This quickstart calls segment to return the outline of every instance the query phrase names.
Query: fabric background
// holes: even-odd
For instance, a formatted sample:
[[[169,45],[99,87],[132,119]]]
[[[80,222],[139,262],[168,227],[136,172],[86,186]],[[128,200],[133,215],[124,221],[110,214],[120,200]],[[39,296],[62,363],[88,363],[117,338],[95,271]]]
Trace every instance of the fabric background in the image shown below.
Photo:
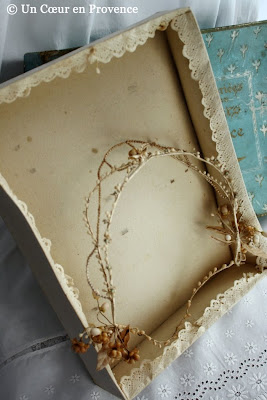
[[[27,263],[1,220],[0,221],[0,398],[4,400],[41,400],[45,399],[68,400],[105,400],[115,398],[93,384],[78,356],[72,353],[64,330],[33,277]],[[248,399],[267,399],[267,279],[260,283],[226,315],[210,329],[189,349],[165,371],[139,396],[136,400],[151,400],[164,398],[175,399],[206,399],[210,400],[231,399],[239,400]],[[157,12],[190,5],[197,18],[201,28],[206,28],[266,19],[266,3],[254,0],[206,0],[201,2],[197,0],[187,1],[167,0],[148,1],[135,0],[127,1],[127,5],[139,6],[139,14],[111,16],[95,15],[21,15],[9,16],[6,11],[7,5],[11,3],[19,6],[22,2],[14,0],[0,0],[0,80],[4,81],[23,72],[23,55],[27,52],[66,48],[84,45],[90,41],[126,27]],[[65,1],[64,5],[84,5],[88,0]],[[48,5],[62,5],[61,2],[46,0]],[[263,228],[267,231],[267,218],[261,220]],[[111,2],[101,0],[97,5],[106,5]],[[120,1],[113,0],[112,5],[123,5]],[[35,0],[34,5],[43,4],[41,0]]]

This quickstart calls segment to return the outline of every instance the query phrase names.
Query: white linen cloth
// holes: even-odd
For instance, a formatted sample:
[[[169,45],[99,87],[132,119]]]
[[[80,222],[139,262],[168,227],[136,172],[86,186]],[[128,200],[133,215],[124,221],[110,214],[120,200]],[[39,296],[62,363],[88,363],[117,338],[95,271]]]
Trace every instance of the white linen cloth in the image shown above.
[[[65,400],[105,400],[115,398],[93,384],[79,357],[72,353],[64,330],[33,277],[30,270],[8,231],[0,219],[0,400],[42,400],[46,399]],[[190,348],[137,397],[137,400],[171,399],[208,400],[232,399],[237,400],[252,399],[267,399],[267,278],[260,283],[226,315],[211,328]],[[22,2],[15,0],[0,0],[0,64],[2,81],[19,74],[23,72],[23,55],[27,52],[81,46],[95,39],[130,25],[157,12],[190,5],[195,13],[201,28],[235,24],[264,18],[263,14],[257,16],[259,2],[250,0],[199,0],[186,1],[168,0],[148,1],[135,0],[127,1],[126,5],[139,6],[139,14],[110,16],[104,15],[30,15],[18,13],[12,17],[7,14],[6,7],[11,3],[19,6]],[[85,5],[88,0],[65,0],[64,5]],[[111,2],[102,0],[89,3],[104,6]],[[62,2],[47,0],[48,5],[62,5]],[[267,217],[260,222],[267,231]],[[37,6],[45,2],[36,0],[31,4]],[[112,5],[120,6],[122,2],[113,0]]]

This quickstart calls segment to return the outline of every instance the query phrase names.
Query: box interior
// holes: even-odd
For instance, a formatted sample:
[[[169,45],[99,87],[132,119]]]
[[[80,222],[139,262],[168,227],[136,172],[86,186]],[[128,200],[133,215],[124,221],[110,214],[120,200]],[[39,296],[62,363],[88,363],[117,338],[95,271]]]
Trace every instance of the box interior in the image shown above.
[[[185,98],[179,75],[179,67],[188,70],[177,34],[167,31],[159,32],[133,53],[127,53],[120,59],[113,58],[109,63],[99,65],[101,73],[97,74],[95,65],[89,65],[81,74],[72,73],[68,79],[56,79],[32,89],[30,96],[0,106],[1,133],[0,138],[0,170],[14,192],[28,207],[42,236],[50,239],[52,243],[51,254],[55,261],[63,266],[66,274],[71,276],[80,293],[79,298],[88,322],[97,323],[93,309],[96,305],[86,279],[85,261],[92,245],[83,220],[84,199],[95,184],[97,168],[105,152],[114,144],[129,139],[149,140],[191,151],[195,148],[203,152],[210,152],[210,133],[199,103],[192,106],[200,116],[196,127],[196,118],[188,108],[189,100]],[[206,226],[214,224],[214,218],[210,215],[217,210],[216,196],[212,188],[198,175],[171,159],[164,158],[150,163],[129,185],[123,194],[116,213],[112,230],[113,241],[110,247],[110,254],[116,291],[117,323],[130,324],[151,333],[156,330],[158,335],[175,326],[175,313],[182,309],[194,286],[208,271],[229,261],[232,257],[230,249],[212,239]],[[90,274],[93,285],[101,290],[103,285],[98,265],[91,265]],[[225,276],[216,280],[216,294],[224,288],[227,280]],[[117,380],[126,370],[125,365],[118,365],[114,368]],[[196,83],[188,77],[186,83],[189,94],[195,87]],[[197,302],[202,311],[208,300],[204,297]],[[111,202],[112,196],[107,190],[104,197],[107,204]],[[141,339],[137,337],[132,340],[132,346],[137,345]],[[146,342],[141,347],[147,346],[152,346]]]

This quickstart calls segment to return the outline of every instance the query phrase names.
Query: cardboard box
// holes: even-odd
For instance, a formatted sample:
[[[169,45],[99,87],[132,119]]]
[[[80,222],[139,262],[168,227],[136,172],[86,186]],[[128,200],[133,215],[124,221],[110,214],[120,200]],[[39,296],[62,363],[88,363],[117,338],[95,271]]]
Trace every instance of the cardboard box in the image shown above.
[[[267,241],[263,234],[246,192],[203,40],[190,9],[180,9],[145,21],[128,30],[96,42],[4,84],[0,88],[0,108],[1,130],[0,135],[1,169],[0,206],[1,214],[28,261],[39,282],[70,336],[74,337],[91,323],[96,324],[95,302],[86,278],[86,259],[92,247],[83,222],[84,198],[96,183],[96,171],[105,152],[116,143],[132,139],[149,141],[193,152],[197,149],[206,157],[216,156],[228,171],[234,186],[243,223],[257,231],[259,243],[252,245],[245,265],[230,268],[217,275],[199,291],[191,308],[192,317],[179,332],[179,338],[166,347],[158,348],[138,336],[133,338],[131,346],[139,346],[141,361],[133,365],[120,362],[99,372],[95,371],[97,354],[92,346],[82,358],[95,382],[118,397],[132,399],[206,330],[214,322],[238,301],[266,272],[256,273],[255,264],[263,271],[267,255]],[[213,240],[206,226],[215,223],[212,216],[221,204],[214,191],[204,179],[181,163],[165,158],[147,168],[134,180],[121,201],[114,226],[114,239],[111,249],[114,281],[116,285],[117,323],[143,329],[154,337],[166,340],[172,333],[183,314],[194,287],[208,272],[232,261],[234,249]],[[90,278],[96,287],[102,288],[102,278],[97,266],[90,268]],[[110,194],[106,193],[105,201],[110,202]]]

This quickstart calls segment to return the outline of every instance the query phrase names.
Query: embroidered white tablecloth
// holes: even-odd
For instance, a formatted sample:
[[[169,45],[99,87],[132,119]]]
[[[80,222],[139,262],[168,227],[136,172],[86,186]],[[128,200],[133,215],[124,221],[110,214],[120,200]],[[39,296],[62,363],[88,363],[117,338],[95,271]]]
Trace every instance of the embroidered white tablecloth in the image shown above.
[[[0,398],[4,400],[42,400],[46,399],[67,400],[104,400],[116,398],[94,384],[90,378],[81,360],[71,350],[68,338],[42,293],[8,231],[1,221],[0,230],[0,246],[2,250],[0,260],[0,327]],[[227,399],[238,400],[267,400],[267,277],[261,281],[231,310],[216,323],[180,357],[138,396],[136,400],[176,399],[183,400],[223,400]]]

